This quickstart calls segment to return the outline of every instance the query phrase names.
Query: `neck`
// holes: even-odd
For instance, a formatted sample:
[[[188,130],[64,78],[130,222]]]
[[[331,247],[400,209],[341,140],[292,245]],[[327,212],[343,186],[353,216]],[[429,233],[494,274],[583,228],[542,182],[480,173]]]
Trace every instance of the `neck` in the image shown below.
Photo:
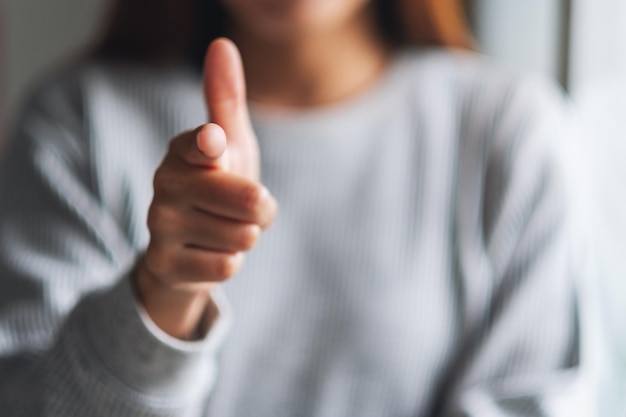
[[[234,30],[233,36],[241,51],[246,74],[247,89],[249,99],[263,105],[282,107],[309,107],[326,105],[346,99],[366,88],[378,78],[385,69],[391,55],[391,49],[375,31],[371,30],[375,25],[371,13],[363,13],[351,23],[330,33],[306,35],[300,36],[287,42],[275,42],[266,40],[240,30]]]

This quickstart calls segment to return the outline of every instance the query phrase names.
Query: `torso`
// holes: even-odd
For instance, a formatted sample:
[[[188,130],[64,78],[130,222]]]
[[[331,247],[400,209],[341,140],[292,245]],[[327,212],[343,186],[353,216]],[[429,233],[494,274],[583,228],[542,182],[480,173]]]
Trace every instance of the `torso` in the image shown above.
[[[479,318],[489,290],[481,221],[485,168],[482,156],[489,139],[488,122],[469,116],[470,76],[460,78],[457,66],[475,59],[442,52],[404,54],[384,81],[367,94],[344,105],[284,119],[252,114],[262,153],[262,180],[281,205],[277,220],[247,257],[243,271],[223,286],[234,314],[232,330],[221,354],[218,382],[210,400],[208,416],[279,416],[299,409],[299,416],[425,416],[432,412],[441,389],[471,321]],[[94,69],[87,94],[98,159],[111,164],[98,166],[102,198],[137,254],[149,242],[145,219],[151,199],[152,176],[166,151],[169,137],[206,121],[199,78],[190,73],[124,74]],[[485,98],[484,107],[498,105]]]

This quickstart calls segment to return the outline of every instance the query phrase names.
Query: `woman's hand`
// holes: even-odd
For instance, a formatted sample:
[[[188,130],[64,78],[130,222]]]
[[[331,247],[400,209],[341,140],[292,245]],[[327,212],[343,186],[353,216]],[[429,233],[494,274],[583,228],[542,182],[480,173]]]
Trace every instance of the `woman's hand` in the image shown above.
[[[204,87],[206,100],[214,122],[184,133],[172,140],[168,153],[154,176],[154,197],[148,214],[148,225],[151,235],[150,243],[136,274],[136,287],[140,299],[151,318],[163,331],[176,338],[187,339],[194,337],[210,300],[209,289],[234,275],[242,265],[243,253],[254,246],[262,230],[272,222],[277,210],[277,204],[265,187],[258,182],[259,170],[258,145],[249,120],[242,64],[236,47],[229,41],[219,38],[210,46],[205,63]]]

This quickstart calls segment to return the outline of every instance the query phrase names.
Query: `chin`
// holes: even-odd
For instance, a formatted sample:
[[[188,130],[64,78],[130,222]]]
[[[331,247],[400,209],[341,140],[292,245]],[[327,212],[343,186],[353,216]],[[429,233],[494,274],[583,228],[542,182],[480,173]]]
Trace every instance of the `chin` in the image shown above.
[[[313,34],[327,32],[341,26],[351,19],[367,1],[361,0],[224,0],[224,4],[229,9],[236,21],[250,33],[269,41],[280,42],[287,42]]]

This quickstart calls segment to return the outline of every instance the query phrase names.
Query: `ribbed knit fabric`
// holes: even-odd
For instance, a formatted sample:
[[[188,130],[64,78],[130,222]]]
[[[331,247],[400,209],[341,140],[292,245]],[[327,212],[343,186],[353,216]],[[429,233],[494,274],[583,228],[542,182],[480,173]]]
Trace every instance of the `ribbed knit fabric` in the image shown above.
[[[548,416],[552,395],[562,395],[577,375],[579,338],[574,287],[575,264],[558,146],[565,141],[560,93],[545,84],[506,74],[481,57],[463,52],[405,51],[375,86],[351,100],[327,108],[279,113],[252,104],[252,116],[262,152],[262,181],[281,204],[277,220],[247,257],[243,270],[215,293],[220,316],[204,341],[180,342],[162,333],[137,306],[128,282],[134,262],[150,240],[145,219],[152,195],[152,178],[173,136],[206,121],[199,75],[179,68],[159,69],[88,64],[48,82],[27,105],[13,136],[0,180],[0,415],[68,417],[80,416],[309,417],[371,416],[450,417]]]

